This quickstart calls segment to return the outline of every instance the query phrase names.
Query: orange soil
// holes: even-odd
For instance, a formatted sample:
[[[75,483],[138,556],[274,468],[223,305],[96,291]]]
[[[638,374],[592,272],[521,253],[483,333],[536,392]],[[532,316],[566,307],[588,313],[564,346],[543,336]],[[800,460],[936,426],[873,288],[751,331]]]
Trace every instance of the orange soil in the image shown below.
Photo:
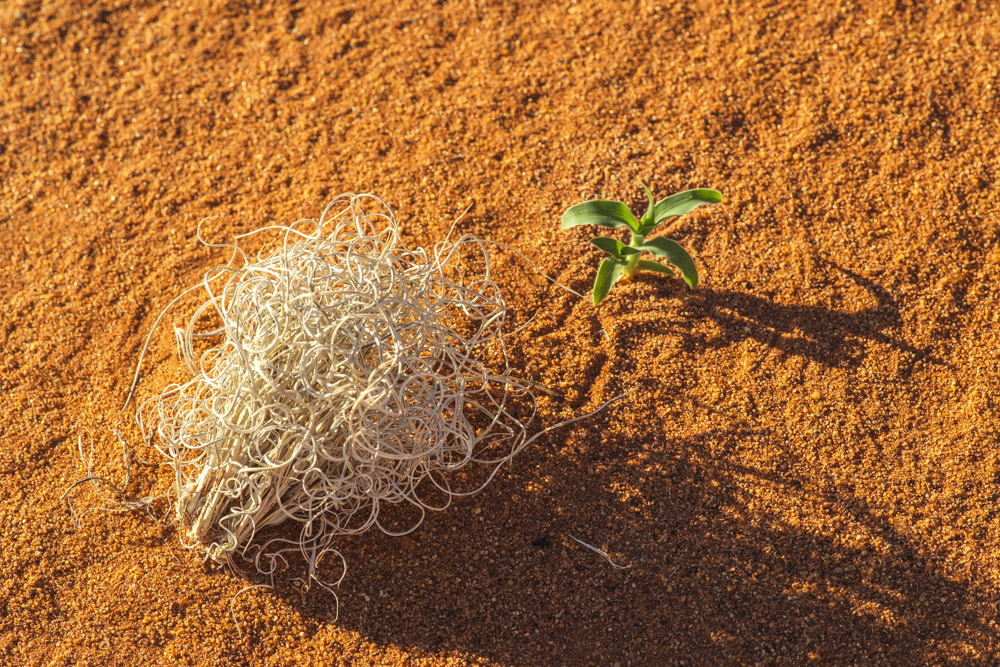
[[[922,664],[1000,661],[1000,450],[998,446],[1000,294],[1000,50],[997,5],[962,2],[515,2],[169,3],[90,3],[10,0],[0,4],[0,653],[10,665],[446,664]],[[719,188],[728,201],[678,220],[665,231],[692,251],[703,270],[703,287],[692,294],[677,280],[649,276],[617,288],[598,309],[507,265],[508,299],[519,316],[539,312],[513,353],[519,368],[567,395],[544,403],[545,423],[585,411],[624,390],[634,392],[591,420],[540,439],[481,494],[434,515],[408,539],[372,533],[340,544],[349,566],[338,621],[328,595],[254,589],[233,600],[245,581],[209,568],[145,514],[88,514],[77,531],[59,496],[81,473],[76,437],[94,433],[96,471],[118,480],[124,475],[114,424],[134,444],[138,435],[121,407],[144,336],[169,300],[224,255],[195,242],[199,219],[217,236],[318,214],[327,199],[343,191],[375,192],[396,208],[408,244],[431,244],[472,201],[461,228],[512,244],[580,291],[588,290],[599,259],[585,229],[559,232],[560,211],[594,193],[643,207],[640,179],[662,194],[695,186]],[[139,390],[145,397],[182,375],[168,326],[158,332]],[[164,490],[167,472],[135,465],[130,493]],[[619,571],[568,536],[605,548],[629,569]]]

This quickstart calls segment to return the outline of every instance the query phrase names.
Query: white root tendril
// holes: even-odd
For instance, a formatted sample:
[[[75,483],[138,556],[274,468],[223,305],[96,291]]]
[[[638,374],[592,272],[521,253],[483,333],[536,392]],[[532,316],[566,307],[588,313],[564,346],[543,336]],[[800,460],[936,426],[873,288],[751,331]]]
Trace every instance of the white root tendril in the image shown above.
[[[491,277],[486,242],[472,236],[411,251],[400,243],[394,216],[386,204],[372,195],[342,195],[329,204],[318,221],[301,220],[286,227],[266,227],[282,237],[278,249],[249,257],[238,243],[206,244],[233,250],[229,265],[208,271],[200,285],[205,295],[183,329],[175,328],[179,354],[193,377],[143,402],[137,413],[138,425],[173,468],[175,514],[187,546],[202,548],[209,559],[232,565],[235,554],[253,562],[260,572],[272,574],[285,553],[298,552],[308,565],[308,581],[316,581],[316,565],[337,537],[362,533],[375,526],[389,534],[405,534],[419,525],[426,510],[442,510],[455,497],[483,489],[500,467],[548,427],[530,439],[526,431],[536,416],[535,383],[513,376],[505,349],[506,303]],[[414,506],[418,515],[407,529],[393,530],[380,523],[380,508],[401,503]],[[486,466],[478,487],[464,494],[451,488],[449,476],[472,462]],[[298,524],[298,537],[278,536],[264,529],[288,522]]]
[[[607,552],[581,540],[572,535],[567,535],[572,539],[583,546],[600,555],[610,564],[616,569],[619,570],[628,569],[632,567],[631,563],[627,565],[620,565],[615,563]]]

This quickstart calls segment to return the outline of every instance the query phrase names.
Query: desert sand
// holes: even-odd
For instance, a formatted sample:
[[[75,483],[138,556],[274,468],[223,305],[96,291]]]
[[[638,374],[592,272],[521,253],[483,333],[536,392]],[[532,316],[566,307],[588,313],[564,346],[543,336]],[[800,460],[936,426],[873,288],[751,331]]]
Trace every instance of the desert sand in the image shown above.
[[[67,2],[10,0],[0,7],[0,663],[12,665],[445,665],[991,664],[1000,661],[1000,358],[1000,16],[994,3],[940,2],[412,2]],[[128,496],[163,493],[171,480],[122,407],[145,336],[169,301],[227,255],[197,243],[197,224],[216,238],[317,215],[340,192],[373,192],[394,208],[407,244],[433,245],[471,203],[459,229],[511,245],[577,292],[589,291],[600,256],[583,228],[560,232],[559,216],[570,205],[596,195],[645,209],[640,180],[661,196],[691,187],[715,187],[727,200],[668,223],[662,232],[684,244],[701,267],[702,285],[692,293],[680,280],[648,274],[616,288],[598,308],[552,285],[498,249],[499,277],[514,315],[528,324],[510,354],[525,376],[560,393],[541,400],[541,425],[556,423],[628,391],[598,415],[536,440],[480,494],[430,516],[414,535],[397,539],[374,531],[339,543],[349,568],[337,596],[284,584],[238,593],[255,580],[210,567],[180,544],[177,530],[140,512],[86,514],[77,528],[61,495],[85,473],[76,444],[93,436],[93,471],[121,484],[126,474],[116,427],[133,451]],[[154,335],[136,396],[147,398],[187,373],[176,358],[170,317]],[[91,491],[73,493],[78,511],[97,503]],[[572,536],[606,551],[619,570]]]

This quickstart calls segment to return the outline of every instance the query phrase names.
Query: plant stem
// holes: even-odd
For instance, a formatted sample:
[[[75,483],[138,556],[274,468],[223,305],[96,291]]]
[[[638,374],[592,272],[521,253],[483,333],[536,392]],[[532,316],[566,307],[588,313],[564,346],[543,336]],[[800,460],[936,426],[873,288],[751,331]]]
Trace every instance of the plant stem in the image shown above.
[[[630,279],[636,270],[640,256],[639,254],[629,255],[626,261],[622,276],[625,279]],[[632,247],[637,248],[643,244],[645,240],[645,236],[632,232],[629,246]]]

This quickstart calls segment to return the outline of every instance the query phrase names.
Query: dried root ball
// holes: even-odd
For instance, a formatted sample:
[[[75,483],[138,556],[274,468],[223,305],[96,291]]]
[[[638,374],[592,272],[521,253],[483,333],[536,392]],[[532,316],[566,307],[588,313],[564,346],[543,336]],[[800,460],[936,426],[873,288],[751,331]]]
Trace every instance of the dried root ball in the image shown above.
[[[487,465],[492,473],[526,444],[526,425],[536,414],[531,384],[512,377],[504,350],[505,301],[491,277],[485,243],[473,237],[437,244],[432,251],[406,249],[400,242],[393,213],[376,197],[344,195],[331,202],[319,219],[265,230],[282,238],[277,250],[251,257],[239,245],[249,234],[235,240],[231,264],[208,271],[202,284],[204,299],[177,334],[179,353],[192,375],[186,383],[170,386],[140,406],[138,421],[173,467],[176,517],[189,546],[204,549],[207,557],[227,564],[238,553],[266,572],[273,571],[275,558],[287,551],[302,553],[313,576],[316,564],[337,536],[360,533],[380,524],[379,512],[387,504],[408,503],[423,511],[444,508],[455,493],[449,485],[449,474],[473,462]],[[288,522],[299,524],[298,539],[261,538],[264,528]],[[463,279],[461,266],[473,253],[484,270],[471,279]],[[514,403],[524,420],[511,413]],[[485,359],[500,360],[492,369]]]

